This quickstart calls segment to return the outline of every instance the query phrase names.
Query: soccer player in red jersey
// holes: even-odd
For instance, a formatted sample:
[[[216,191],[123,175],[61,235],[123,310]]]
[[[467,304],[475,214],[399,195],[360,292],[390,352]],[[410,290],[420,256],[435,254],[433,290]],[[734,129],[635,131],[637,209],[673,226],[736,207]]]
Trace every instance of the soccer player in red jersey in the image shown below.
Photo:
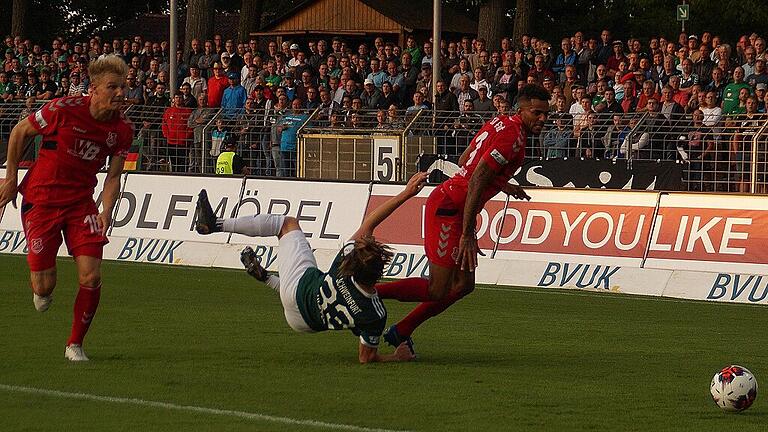
[[[519,92],[519,111],[513,116],[503,115],[496,117],[485,124],[473,139],[459,159],[460,169],[453,177],[434,189],[426,203],[424,221],[425,249],[429,262],[429,282],[412,278],[390,283],[378,284],[376,288],[381,298],[392,298],[404,301],[420,298],[426,299],[397,324],[390,327],[384,335],[385,341],[396,346],[406,342],[412,348],[411,334],[421,324],[428,319],[441,313],[451,305],[474,290],[478,248],[475,226],[477,216],[487,201],[501,191],[517,199],[531,199],[520,186],[508,183],[515,171],[523,164],[527,137],[540,134],[548,114],[550,96],[546,90],[536,85],[527,85]]]
[[[69,253],[74,257],[78,273],[79,288],[74,307],[74,317],[70,337],[65,348],[65,357],[71,361],[88,361],[81,345],[98,306],[101,288],[100,264],[113,209],[119,193],[123,164],[133,137],[133,125],[120,113],[128,67],[119,57],[109,56],[92,63],[88,69],[91,80],[89,96],[73,96],[53,100],[17,124],[11,132],[8,148],[6,179],[0,183],[0,208],[15,200],[19,191],[22,195],[21,215],[26,237],[34,307],[41,313],[48,309],[56,283],[56,255],[64,237]],[[42,143],[38,158],[18,186],[18,161],[26,143],[37,135],[42,135]],[[93,198],[98,172],[105,164],[109,156],[110,162],[101,197],[103,211],[98,210]]]

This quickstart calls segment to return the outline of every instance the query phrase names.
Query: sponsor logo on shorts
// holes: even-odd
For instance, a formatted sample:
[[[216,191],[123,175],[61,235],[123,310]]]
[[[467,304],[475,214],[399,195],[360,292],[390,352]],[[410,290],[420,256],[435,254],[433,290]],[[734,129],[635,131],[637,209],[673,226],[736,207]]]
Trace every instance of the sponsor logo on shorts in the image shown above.
[[[43,239],[37,238],[31,240],[30,245],[30,250],[35,254],[39,254],[43,251],[44,247],[42,240]]]
[[[501,165],[506,165],[508,162],[506,158],[496,149],[493,149],[490,153],[494,160]]]
[[[76,126],[73,126],[73,131],[84,134],[87,133],[87,130],[80,128]]]
[[[439,257],[444,257],[447,253],[448,240],[450,236],[451,225],[445,224],[441,224],[441,229],[439,233],[440,240],[438,240],[438,247],[436,252]]]

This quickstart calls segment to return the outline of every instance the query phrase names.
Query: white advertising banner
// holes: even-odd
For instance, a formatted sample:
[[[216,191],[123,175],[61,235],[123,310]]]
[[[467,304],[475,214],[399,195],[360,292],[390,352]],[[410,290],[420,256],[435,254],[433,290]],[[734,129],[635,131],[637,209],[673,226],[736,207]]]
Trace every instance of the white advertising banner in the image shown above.
[[[723,302],[768,305],[768,276],[747,274],[679,271],[674,271],[664,291],[664,296],[688,299]]]
[[[232,177],[203,177],[137,174],[129,173],[114,218],[110,237],[156,239],[182,241],[193,241],[211,243],[226,243],[229,235],[224,233],[201,236],[194,231],[194,214],[197,196],[201,189],[206,189],[214,211],[220,217],[232,217],[237,215],[238,203],[243,180]]]
[[[357,230],[362,220],[368,199],[369,185],[348,183],[247,179],[241,201],[239,215],[246,216],[265,213],[286,215],[296,217],[313,248],[336,250]],[[267,245],[277,246],[277,238],[251,238],[240,235],[233,235],[229,243]]]

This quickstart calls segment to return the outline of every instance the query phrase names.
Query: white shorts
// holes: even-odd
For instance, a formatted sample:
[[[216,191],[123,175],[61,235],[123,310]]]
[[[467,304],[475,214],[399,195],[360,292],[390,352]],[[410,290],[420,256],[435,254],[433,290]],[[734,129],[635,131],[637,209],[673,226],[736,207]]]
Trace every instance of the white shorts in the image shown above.
[[[286,320],[289,325],[293,330],[301,332],[314,332],[305,321],[299,311],[296,298],[299,281],[308,268],[317,268],[317,263],[314,255],[303,231],[295,230],[284,235],[279,239],[278,262],[278,268],[280,280],[280,296]]]

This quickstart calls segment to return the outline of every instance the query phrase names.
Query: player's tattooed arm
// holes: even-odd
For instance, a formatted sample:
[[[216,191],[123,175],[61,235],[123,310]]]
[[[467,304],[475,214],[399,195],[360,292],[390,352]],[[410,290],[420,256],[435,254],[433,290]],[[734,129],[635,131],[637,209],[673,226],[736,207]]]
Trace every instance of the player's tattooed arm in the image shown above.
[[[479,162],[470,179],[463,214],[463,231],[459,245],[459,255],[458,253],[460,268],[463,270],[472,272],[477,266],[477,254],[485,255],[478,248],[475,230],[476,215],[480,210],[482,194],[488,185],[492,183],[497,174],[482,158]]]

